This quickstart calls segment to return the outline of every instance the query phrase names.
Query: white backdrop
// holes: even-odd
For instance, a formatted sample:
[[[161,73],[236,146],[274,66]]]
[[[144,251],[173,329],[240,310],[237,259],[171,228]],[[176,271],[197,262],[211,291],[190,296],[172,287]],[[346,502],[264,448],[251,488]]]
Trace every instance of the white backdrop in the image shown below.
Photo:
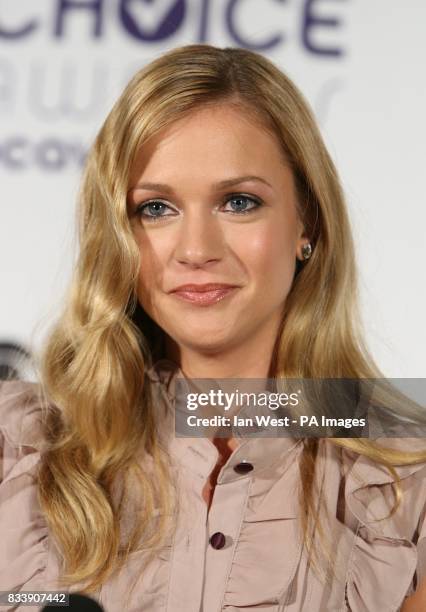
[[[0,0],[0,172],[1,214],[0,241],[2,269],[0,312],[0,342],[15,342],[30,350],[37,350],[58,311],[75,257],[75,205],[83,155],[123,86],[136,70],[169,48],[199,41],[220,46],[242,46],[259,51],[274,61],[296,82],[312,105],[331,154],[338,167],[345,190],[354,231],[360,275],[360,295],[368,344],[383,371],[389,377],[426,377],[424,350],[426,343],[425,234],[426,209],[424,193],[426,125],[426,77],[422,59],[426,56],[426,3],[422,0],[363,0],[18,0]]]

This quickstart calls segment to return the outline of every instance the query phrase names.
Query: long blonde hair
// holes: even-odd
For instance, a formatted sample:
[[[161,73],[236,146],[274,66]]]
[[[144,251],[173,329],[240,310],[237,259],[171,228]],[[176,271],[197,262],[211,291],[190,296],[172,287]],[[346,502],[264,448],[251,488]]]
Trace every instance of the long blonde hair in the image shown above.
[[[86,592],[94,591],[125,562],[127,555],[141,545],[151,550],[163,542],[177,502],[166,454],[157,437],[151,383],[144,373],[158,355],[162,332],[142,311],[135,294],[141,261],[127,215],[126,200],[130,169],[138,151],[151,136],[198,107],[225,102],[254,117],[279,140],[285,159],[293,169],[301,216],[314,249],[311,259],[298,270],[284,308],[282,323],[273,356],[273,376],[288,377],[381,378],[381,374],[364,345],[357,309],[356,276],[352,238],[342,191],[336,171],[309,107],[293,83],[270,60],[250,50],[193,44],[174,49],[158,57],[134,76],[106,119],[90,151],[86,164],[79,202],[79,255],[64,310],[51,332],[40,359],[40,378],[45,406],[44,422],[48,446],[42,456],[39,474],[39,499],[49,526],[60,547],[66,563],[63,584],[85,583]],[[319,440],[305,439],[300,463],[302,526],[305,543],[311,555],[312,524],[319,528],[313,487]],[[392,465],[425,462],[426,452],[402,453],[383,448],[368,439],[329,439],[333,443],[388,466],[396,477]],[[120,518],[133,477],[132,491],[141,493],[133,532],[126,535],[120,530]],[[160,508],[158,523],[154,530],[151,517]],[[117,498],[116,482],[124,483]]]

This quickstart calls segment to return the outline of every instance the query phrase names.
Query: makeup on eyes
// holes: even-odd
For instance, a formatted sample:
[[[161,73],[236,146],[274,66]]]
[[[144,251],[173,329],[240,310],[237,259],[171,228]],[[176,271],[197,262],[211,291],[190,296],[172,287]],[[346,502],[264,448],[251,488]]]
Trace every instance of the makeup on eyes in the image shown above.
[[[250,208],[246,208],[241,210],[226,210],[222,212],[238,216],[246,215],[258,209],[263,205],[263,201],[259,198],[250,194],[240,193],[234,193],[228,194],[223,198],[223,204],[225,205],[232,200],[240,200],[252,203],[253,204]],[[173,214],[161,215],[154,215],[144,214],[143,211],[148,210],[150,206],[159,205],[173,210],[166,202],[159,198],[154,198],[142,202],[137,205],[133,214],[145,220],[154,221],[165,218],[174,216]]]

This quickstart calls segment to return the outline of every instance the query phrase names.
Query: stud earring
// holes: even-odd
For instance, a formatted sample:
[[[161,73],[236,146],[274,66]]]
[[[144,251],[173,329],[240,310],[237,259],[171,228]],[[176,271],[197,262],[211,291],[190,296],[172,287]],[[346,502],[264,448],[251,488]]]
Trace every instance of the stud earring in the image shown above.
[[[312,253],[312,247],[310,243],[306,243],[306,244],[302,246],[302,256],[304,260],[308,260],[311,257]]]

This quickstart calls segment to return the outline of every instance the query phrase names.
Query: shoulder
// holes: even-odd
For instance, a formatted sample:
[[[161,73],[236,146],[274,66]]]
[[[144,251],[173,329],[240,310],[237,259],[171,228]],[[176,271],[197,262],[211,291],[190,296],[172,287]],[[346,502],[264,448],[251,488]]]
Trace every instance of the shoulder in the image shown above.
[[[40,455],[45,443],[43,432],[43,404],[39,384],[17,380],[0,382],[0,480],[4,484],[19,473],[29,471],[38,463]]]
[[[13,381],[0,381],[0,431],[3,437],[5,443],[12,447],[16,448],[24,446],[30,446],[39,449],[42,444],[42,424],[43,406],[40,387],[37,383],[15,380]]]
[[[417,479],[425,476],[426,464],[426,437],[422,438],[379,438],[372,440],[374,446],[366,448],[365,453],[357,452],[348,448],[342,448],[342,461],[349,475],[351,484],[351,493],[369,486],[395,483],[410,478]],[[409,456],[413,453],[419,453],[419,459],[414,459]]]
[[[381,438],[374,440],[374,447],[368,448],[365,453],[358,453],[343,447],[341,455],[345,478],[345,495],[349,508],[361,522],[383,536],[397,537],[414,531],[415,524],[426,510],[426,438]],[[398,499],[400,500],[397,509],[388,520],[379,521],[378,518],[388,516]],[[411,459],[409,454],[417,451],[420,455],[418,460]],[[396,497],[396,485],[400,488],[401,496]]]

